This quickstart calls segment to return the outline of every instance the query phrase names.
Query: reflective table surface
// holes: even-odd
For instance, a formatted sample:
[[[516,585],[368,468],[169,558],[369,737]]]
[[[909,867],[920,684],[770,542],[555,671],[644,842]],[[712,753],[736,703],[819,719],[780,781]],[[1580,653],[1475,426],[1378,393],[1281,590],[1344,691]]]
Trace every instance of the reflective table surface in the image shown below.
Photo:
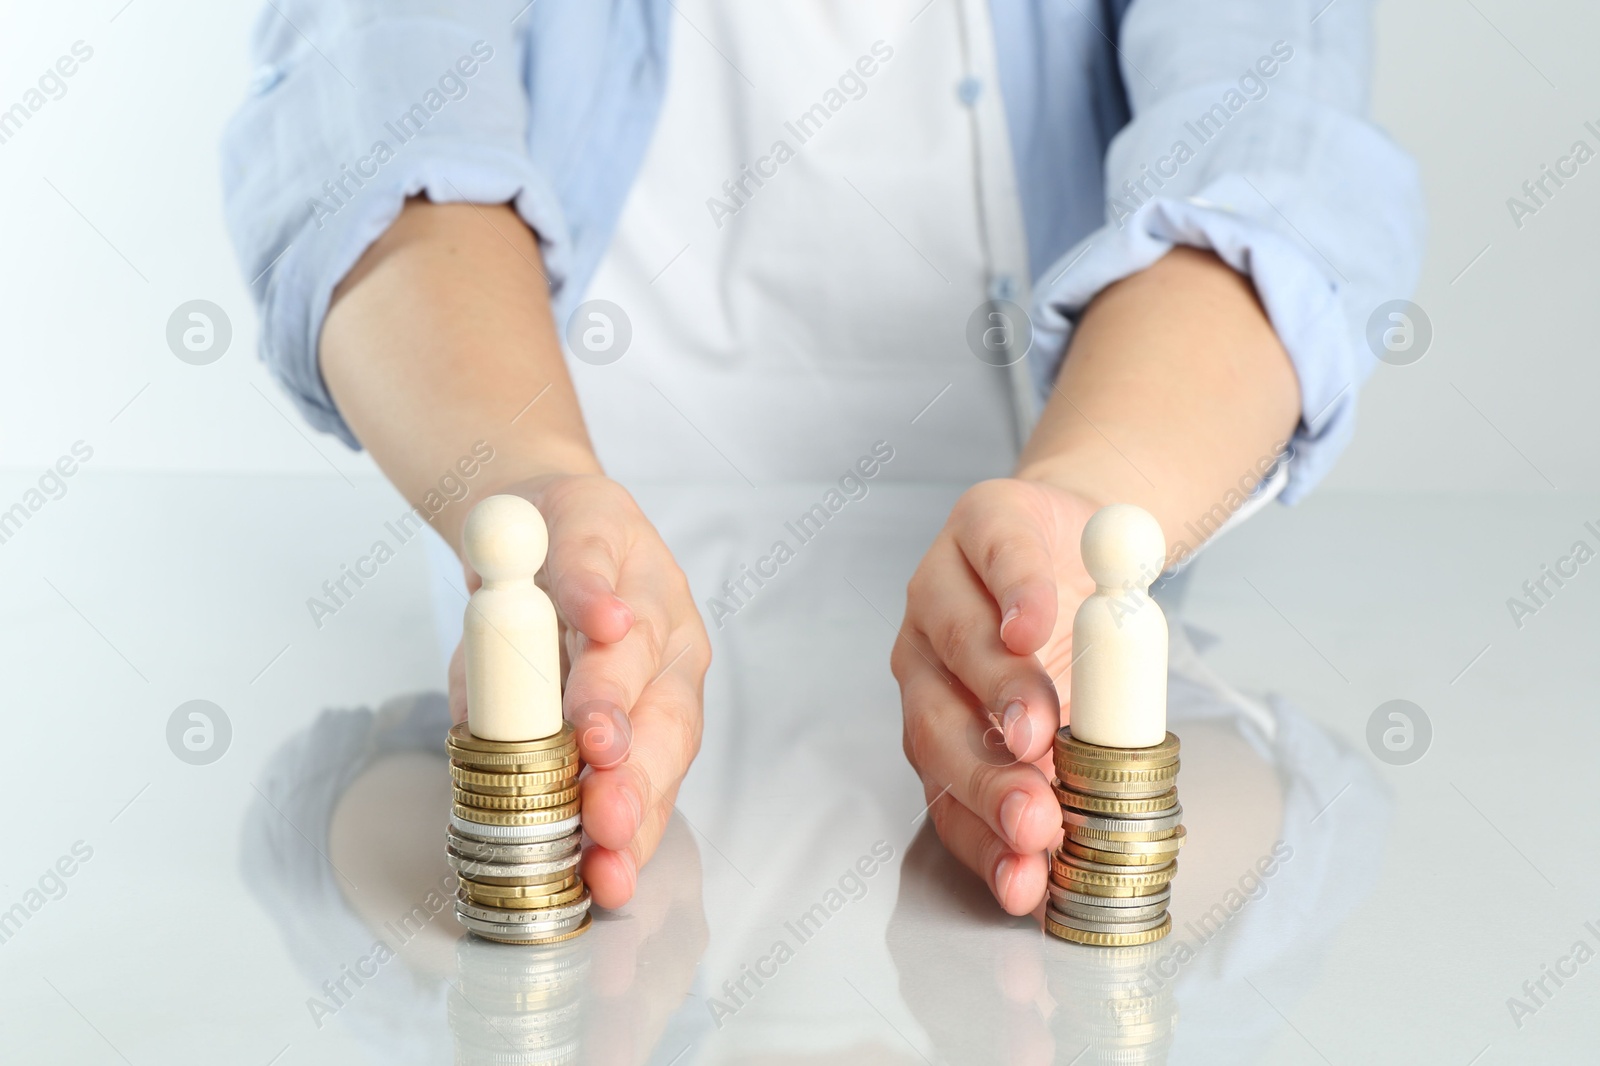
[[[900,746],[899,695],[886,667],[910,572],[960,490],[954,486],[874,483],[714,633],[704,747],[634,900],[570,943],[537,950],[468,939],[453,919],[442,832],[448,797],[442,676],[426,551],[408,543],[330,617],[311,618],[305,600],[374,542],[404,505],[377,481],[87,474],[0,547],[0,661],[12,689],[0,878],[0,1057],[5,1063],[1019,1063],[1413,1063],[1594,1062],[1600,1022],[1600,873],[1592,799],[1599,580],[1580,567],[1518,619],[1506,604],[1591,534],[1596,499],[1323,495],[1295,509],[1273,508],[1219,541],[1163,593],[1173,628],[1170,725],[1184,744],[1180,789],[1189,833],[1173,895],[1174,934],[1146,948],[1094,950],[1047,938],[1037,917],[1009,918],[938,843]],[[636,486],[699,591],[715,589],[820,495],[824,486]]]

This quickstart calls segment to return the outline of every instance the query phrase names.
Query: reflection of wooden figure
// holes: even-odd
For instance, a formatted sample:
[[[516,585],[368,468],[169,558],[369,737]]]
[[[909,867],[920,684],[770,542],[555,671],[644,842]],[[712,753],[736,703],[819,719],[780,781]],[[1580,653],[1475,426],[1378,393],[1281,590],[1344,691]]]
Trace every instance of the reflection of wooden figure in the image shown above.
[[[1136,505],[1114,504],[1095,512],[1082,533],[1081,554],[1086,569],[1097,585],[1097,591],[1086,599],[1074,616],[1073,645],[1079,657],[1072,668],[1069,709],[1071,736],[1090,744],[1119,748],[1149,747],[1161,743],[1166,734],[1168,625],[1160,608],[1148,595],[1148,586],[1162,572],[1167,547],[1157,519]]]
[[[529,501],[513,495],[495,495],[480,502],[468,516],[462,543],[468,563],[484,582],[472,595],[466,611],[464,627],[468,728],[475,737],[496,741],[538,740],[558,733],[562,726],[557,615],[549,597],[533,580],[548,551],[548,530],[540,513]]]

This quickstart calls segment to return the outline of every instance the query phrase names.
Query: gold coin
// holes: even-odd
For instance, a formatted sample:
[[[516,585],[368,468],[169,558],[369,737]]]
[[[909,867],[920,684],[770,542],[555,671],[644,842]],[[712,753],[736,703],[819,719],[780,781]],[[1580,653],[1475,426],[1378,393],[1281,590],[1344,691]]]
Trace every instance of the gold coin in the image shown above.
[[[1109,853],[1150,856],[1178,851],[1186,841],[1187,832],[1186,827],[1180,824],[1174,828],[1169,836],[1148,840],[1116,841],[1109,840],[1089,841],[1076,841],[1082,846]],[[1078,827],[1067,827],[1067,840],[1075,840]]]
[[[1160,743],[1145,748],[1115,748],[1091,744],[1074,737],[1070,734],[1070,725],[1058,730],[1055,741],[1056,758],[1094,764],[1124,766],[1128,765],[1157,766],[1176,761],[1179,754],[1179,739],[1168,731]]]
[[[1163,812],[1177,805],[1177,791],[1175,787],[1154,796],[1141,798],[1137,797],[1105,796],[1075,791],[1067,788],[1058,780],[1052,783],[1058,801],[1062,806],[1100,815],[1119,817]]]
[[[592,914],[586,913],[578,927],[567,932],[541,938],[510,938],[498,937],[472,929],[472,935],[495,942],[516,945],[536,945],[541,946],[553,944],[568,940],[580,935],[588,929],[592,923]]]
[[[1156,831],[1136,832],[1116,830],[1106,830],[1074,824],[1069,824],[1066,829],[1068,839],[1072,839],[1091,847],[1099,847],[1106,843],[1128,843],[1153,842],[1171,838],[1182,829],[1182,825]]]
[[[1046,931],[1052,935],[1073,942],[1089,946],[1112,947],[1134,946],[1151,943],[1164,937],[1170,933],[1172,925],[1170,914],[1164,923],[1154,928],[1134,933],[1105,933],[1075,929],[1057,922],[1046,914]]]
[[[1116,886],[1112,885],[1092,885],[1082,882],[1073,881],[1064,885],[1068,890],[1083,895],[1126,899],[1159,894],[1167,885]]]
[[[484,825],[505,826],[525,826],[544,825],[562,821],[579,814],[579,803],[573,802],[558,807],[539,810],[519,811],[489,810],[457,804],[453,804],[453,814],[463,820]]]
[[[1189,831],[1181,826],[1173,830],[1170,836],[1155,840],[1078,840],[1078,826],[1071,826],[1067,831],[1067,840],[1083,848],[1093,848],[1094,852],[1103,852],[1112,855],[1133,855],[1146,856],[1145,862],[1159,861],[1157,856],[1174,855],[1189,837]],[[1092,854],[1082,858],[1095,858]],[[1093,860],[1099,863],[1107,860]]]
[[[1079,870],[1107,874],[1127,875],[1140,874],[1164,870],[1175,856],[1169,855],[1152,857],[1150,861],[1140,864],[1130,864],[1120,865],[1097,862],[1069,853],[1063,849],[1058,849],[1058,855],[1062,862]]]
[[[526,911],[555,908],[574,901],[580,897],[585,890],[585,885],[577,884],[545,897],[496,897],[479,894],[469,893],[468,898],[473,905],[504,910]]]
[[[563,721],[560,730],[548,737],[518,741],[495,741],[477,737],[470,732],[466,722],[454,724],[449,730],[448,741],[450,746],[478,752],[495,753],[518,753],[541,752],[576,744],[575,733],[570,723]]]
[[[575,760],[572,765],[533,773],[512,773],[475,770],[456,764],[451,764],[450,771],[453,782],[460,788],[485,795],[529,795],[540,794],[576,778],[578,770]]]
[[[539,752],[525,754],[476,752],[452,747],[448,747],[448,754],[453,764],[473,770],[507,774],[539,773],[567,770],[576,773],[580,763],[577,751],[554,754]]]
[[[508,910],[528,910],[549,908],[563,905],[580,898],[586,887],[580,882],[563,888],[558,891],[545,896],[523,897],[498,897],[468,890],[467,894],[470,901],[476,905]]]
[[[1170,787],[1180,767],[1180,762],[1176,760],[1169,764],[1158,766],[1131,765],[1121,766],[1079,763],[1068,760],[1056,759],[1056,768],[1061,779],[1077,778],[1087,782],[1096,782],[1108,785],[1142,785],[1164,789]]]
[[[1159,852],[1130,853],[1105,851],[1078,843],[1069,837],[1062,843],[1062,851],[1066,854],[1092,862],[1115,866],[1150,866],[1166,861],[1177,854],[1178,847]]]
[[[1097,895],[1132,895],[1149,894],[1136,891],[1102,892],[1096,888],[1137,889],[1142,888],[1157,889],[1170,883],[1175,875],[1177,866],[1176,859],[1169,860],[1169,864],[1157,870],[1138,873],[1112,873],[1085,869],[1073,866],[1069,860],[1071,856],[1058,851],[1051,854],[1051,873],[1057,883],[1074,891]],[[1092,886],[1080,889],[1079,885]]]
[[[565,805],[577,800],[579,789],[574,785],[560,790],[532,795],[485,795],[457,788],[453,789],[454,800],[458,804],[482,809],[519,811],[534,810]]]
[[[1070,768],[1064,770],[1058,766],[1057,773],[1064,786],[1071,791],[1115,798],[1131,798],[1146,799],[1158,797],[1172,790],[1174,783],[1171,777],[1154,781],[1112,781],[1082,777]]]
[[[467,762],[477,762],[487,760],[500,762],[537,763],[556,763],[576,755],[578,750],[575,741],[569,741],[557,747],[533,749],[525,751],[489,751],[461,746],[450,740],[447,744],[447,752],[451,757]]]
[[[1167,860],[1172,853],[1152,856],[1138,856],[1115,853],[1100,853],[1080,845],[1067,846],[1073,843],[1069,840],[1062,843],[1063,851],[1068,855],[1114,868],[1129,867],[1138,868],[1141,872],[1152,866],[1157,865]],[[1103,857],[1107,855],[1114,856],[1110,861]]]

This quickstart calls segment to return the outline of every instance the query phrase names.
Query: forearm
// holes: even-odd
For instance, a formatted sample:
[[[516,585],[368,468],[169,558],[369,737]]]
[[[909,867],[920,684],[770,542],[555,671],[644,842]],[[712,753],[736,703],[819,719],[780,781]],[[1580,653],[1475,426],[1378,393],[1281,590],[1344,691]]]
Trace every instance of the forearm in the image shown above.
[[[1181,246],[1141,273],[1108,288],[1085,310],[1049,401],[1019,463],[1018,477],[1047,482],[1099,503],[1132,502],[1150,510],[1162,524],[1169,546],[1194,539],[1183,528],[1228,499],[1228,493],[1259,479],[1258,465],[1292,434],[1300,415],[1297,374],[1248,282],[1210,253]]]
[[[495,450],[486,479],[474,485],[477,496],[554,473],[600,473],[555,331],[537,241],[509,206],[439,205],[414,199],[335,290],[320,340],[321,371],[341,414],[387,476],[410,501],[418,504],[482,440]],[[468,507],[447,507],[434,517],[435,528],[455,547]]]

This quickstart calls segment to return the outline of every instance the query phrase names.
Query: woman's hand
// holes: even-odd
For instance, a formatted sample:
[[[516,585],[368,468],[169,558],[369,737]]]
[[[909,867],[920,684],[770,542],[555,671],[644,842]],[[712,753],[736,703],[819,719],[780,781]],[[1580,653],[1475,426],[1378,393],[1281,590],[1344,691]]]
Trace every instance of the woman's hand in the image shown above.
[[[905,753],[921,778],[934,827],[953,854],[988,883],[996,899],[1010,914],[1028,914],[1044,899],[1049,868],[1044,853],[1061,839],[1061,815],[1051,785],[1054,735],[1065,719],[1060,693],[1066,693],[1072,654],[1072,621],[1078,605],[1095,588],[1081,564],[1079,544],[1082,529],[1098,505],[1091,500],[1039,482],[1003,478],[978,484],[962,496],[909,583],[905,623],[890,662],[902,691]]]
[[[663,541],[624,488],[600,475],[559,475],[500,489],[527,497],[540,509],[549,530],[549,553],[540,580],[553,599],[563,628],[566,666],[563,713],[576,729],[580,753],[590,769],[582,779],[583,827],[593,843],[583,861],[583,874],[597,905],[617,908],[632,896],[641,866],[654,852],[672,810],[678,786],[699,748],[702,726],[703,679],[710,662],[710,644],[686,580]],[[464,656],[459,645],[448,672],[452,721],[466,720]],[[468,569],[468,587],[475,590],[482,581]]]

